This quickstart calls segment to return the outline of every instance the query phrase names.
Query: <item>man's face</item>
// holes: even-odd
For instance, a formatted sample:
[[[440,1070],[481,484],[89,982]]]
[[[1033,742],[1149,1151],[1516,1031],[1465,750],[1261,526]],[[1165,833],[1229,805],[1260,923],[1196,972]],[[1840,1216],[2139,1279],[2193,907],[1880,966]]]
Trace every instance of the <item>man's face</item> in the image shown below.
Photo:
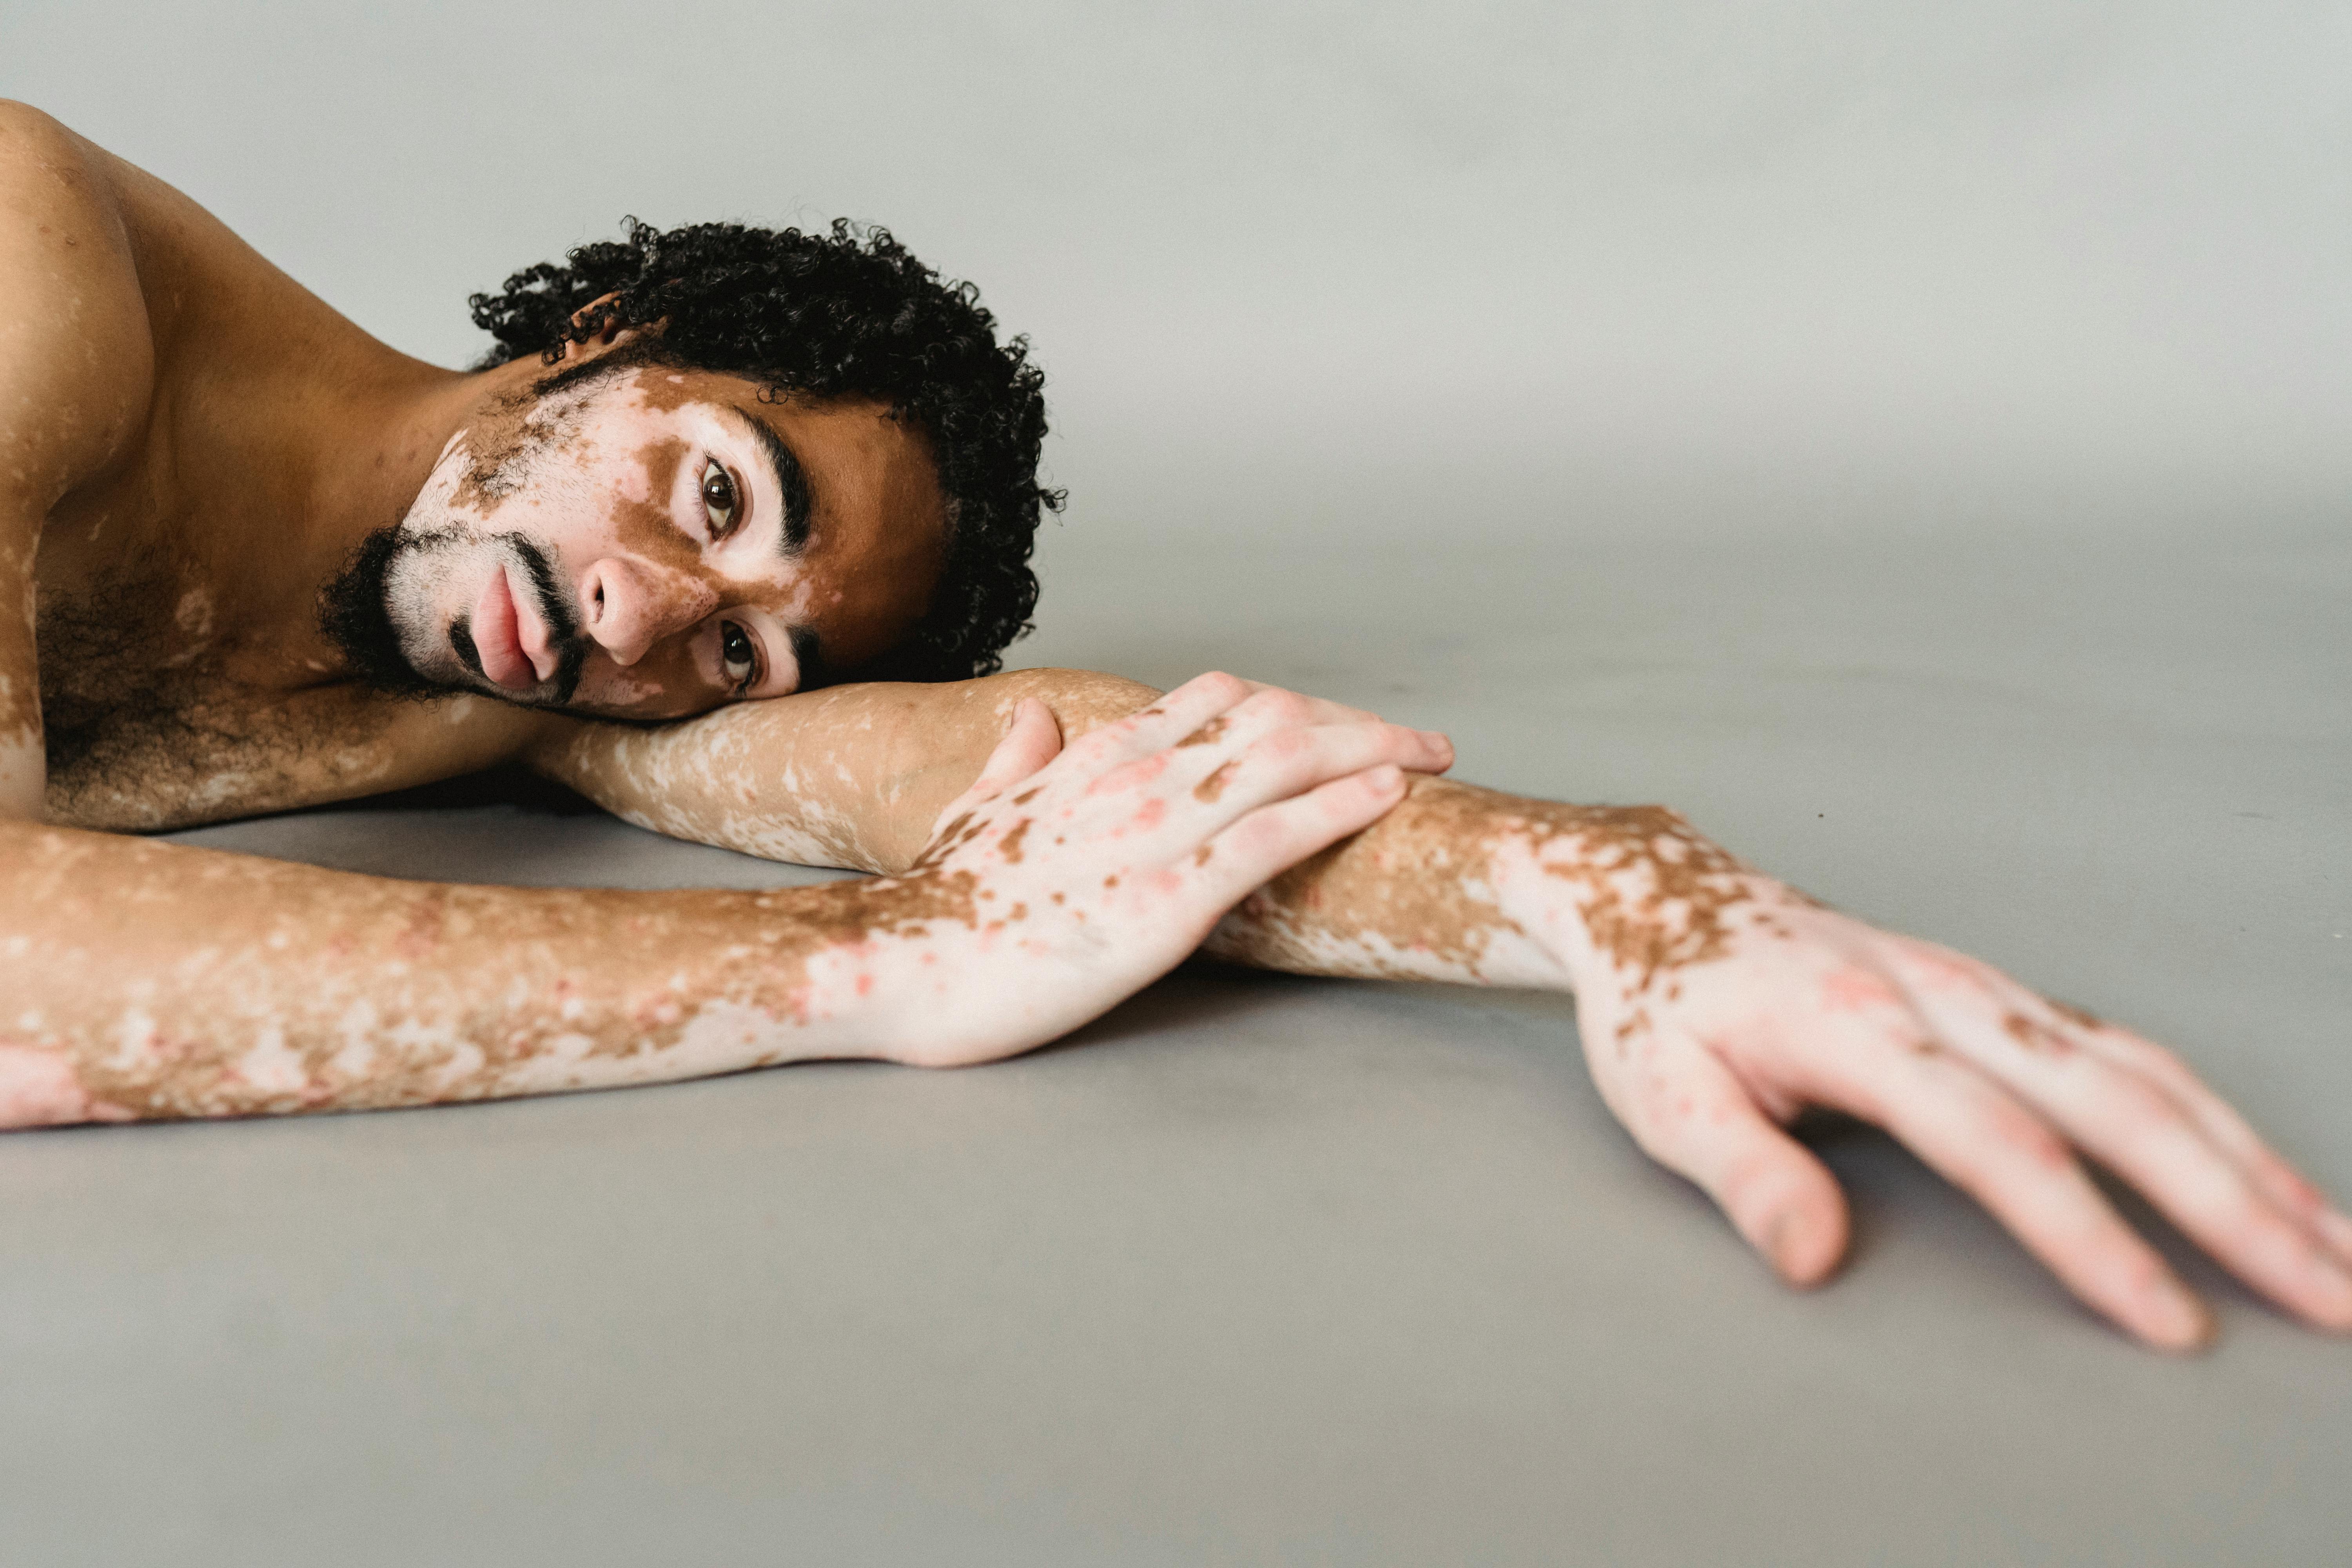
[[[761,402],[758,384],[737,375],[637,365],[494,405],[455,436],[404,521],[370,542],[355,566],[330,588],[330,625],[363,677],[394,687],[484,690],[517,702],[633,719],[678,718],[740,699],[783,695],[811,683],[818,670],[850,668],[888,650],[923,612],[944,550],[944,503],[921,440],[870,402]]]

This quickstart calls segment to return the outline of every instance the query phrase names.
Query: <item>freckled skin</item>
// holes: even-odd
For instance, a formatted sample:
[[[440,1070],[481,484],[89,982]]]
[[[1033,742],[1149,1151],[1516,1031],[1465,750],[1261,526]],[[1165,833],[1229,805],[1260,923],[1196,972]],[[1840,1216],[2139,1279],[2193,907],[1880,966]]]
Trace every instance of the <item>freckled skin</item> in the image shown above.
[[[966,1066],[1053,1040],[1198,950],[1274,969],[1571,989],[1594,1082],[1643,1148],[1704,1187],[1783,1275],[1810,1284],[1836,1264],[1846,1224],[1834,1183],[1780,1128],[1810,1104],[1877,1119],[1991,1208],[2084,1298],[2155,1344],[2201,1343],[2210,1320],[2083,1174],[2076,1151],[2105,1163],[2262,1290],[2316,1324],[2352,1329],[2352,1228],[2169,1053],[1958,954],[1854,922],[1736,859],[1667,809],[1528,801],[1445,781],[1446,743],[1333,705],[1212,675],[1163,696],[1112,677],[1048,669],[936,686],[850,685],[798,694],[785,631],[816,632],[839,668],[887,650],[929,598],[949,521],[924,438],[876,405],[772,397],[750,380],[612,360],[570,392],[540,389],[541,363],[461,375],[394,353],[273,269],[188,199],[20,105],[0,111],[0,1126],[348,1109],[614,1086],[835,1055]],[[771,857],[881,872],[871,881],[767,894],[549,891],[406,884],[154,845],[119,836],[389,790],[517,759],[652,829]],[[315,620],[321,590],[370,532],[396,519],[402,547],[383,606],[412,668],[458,690],[415,701],[371,692]],[[795,450],[816,499],[806,547],[786,552],[753,428]],[[545,592],[582,625],[570,709],[546,712],[564,685]],[[767,532],[725,530],[702,500],[715,463]],[[726,667],[728,622],[766,651],[748,683]],[[566,350],[566,370],[627,349],[625,336]],[[526,540],[555,586],[523,585]]]

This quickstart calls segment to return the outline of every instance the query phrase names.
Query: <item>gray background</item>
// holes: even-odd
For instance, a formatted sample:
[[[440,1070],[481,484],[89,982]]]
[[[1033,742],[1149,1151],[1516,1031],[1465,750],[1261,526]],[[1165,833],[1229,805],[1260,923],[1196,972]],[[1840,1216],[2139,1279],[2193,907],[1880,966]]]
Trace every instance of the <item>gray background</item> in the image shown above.
[[[1219,664],[1451,729],[1469,778],[1566,798],[1670,800],[1745,854],[1865,916],[1965,947],[2172,1041],[2333,1191],[2352,1194],[2352,794],[2346,636],[2352,15],[2334,6],[1712,5],[1124,7],[766,6],[13,5],[0,12],[0,85],[190,191],[303,281],[401,348],[453,363],[477,352],[462,296],[635,214],[883,221],[1031,335],[1054,380],[1053,473],[1074,499],[1042,546],[1043,628],[1015,660],[1101,666],[1165,683]],[[16,1135],[0,1152],[0,1511],[10,1562],[2328,1563],[2352,1531],[2352,1354],[2290,1326],[2163,1239],[2221,1310],[2223,1345],[2189,1364],[2140,1353],[2073,1306],[1994,1226],[1875,1132],[1820,1131],[1858,1209],[1854,1264],[1818,1296],[1779,1289],[1692,1191],[1642,1162],[1585,1085],[1562,998],[1303,981],[1187,969],[1059,1049],[970,1074],[824,1066],[616,1095],[304,1121]],[[640,885],[764,882],[796,873],[523,805],[448,803],[210,829],[194,839],[408,876]]]

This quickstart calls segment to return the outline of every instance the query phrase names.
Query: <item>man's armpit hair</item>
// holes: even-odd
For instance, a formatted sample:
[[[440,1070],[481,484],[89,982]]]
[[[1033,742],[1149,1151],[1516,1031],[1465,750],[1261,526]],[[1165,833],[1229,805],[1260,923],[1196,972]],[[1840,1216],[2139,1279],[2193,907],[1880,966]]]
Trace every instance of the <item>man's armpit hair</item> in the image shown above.
[[[691,225],[664,231],[628,217],[623,240],[593,243],[510,276],[499,292],[471,296],[472,319],[497,341],[478,369],[536,353],[553,365],[568,342],[585,342],[617,326],[659,326],[617,352],[622,361],[742,374],[777,396],[875,398],[922,436],[939,471],[949,519],[948,554],[927,611],[898,649],[844,676],[925,680],[965,679],[999,670],[1004,647],[1030,630],[1039,586],[1028,563],[1043,512],[1061,508],[1064,494],[1036,482],[1046,423],[1042,372],[1028,361],[1025,337],[1001,341],[973,284],[944,281],[884,230],[835,220],[824,235],[727,224]],[[551,391],[570,384],[562,371],[549,378]]]

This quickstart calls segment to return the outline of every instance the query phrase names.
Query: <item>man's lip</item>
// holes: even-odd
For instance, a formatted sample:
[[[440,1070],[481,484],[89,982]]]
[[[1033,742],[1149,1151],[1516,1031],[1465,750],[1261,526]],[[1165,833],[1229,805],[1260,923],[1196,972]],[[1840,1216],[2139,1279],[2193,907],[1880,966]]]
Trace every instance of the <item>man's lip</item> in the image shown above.
[[[499,574],[506,580],[509,602],[515,617],[515,631],[519,651],[530,666],[537,682],[543,683],[554,678],[562,662],[550,645],[550,631],[535,591],[516,593],[512,572],[502,564]]]
[[[526,690],[537,686],[540,680],[532,661],[523,653],[519,637],[516,598],[503,563],[493,571],[474,608],[468,627],[485,679],[507,689]]]

